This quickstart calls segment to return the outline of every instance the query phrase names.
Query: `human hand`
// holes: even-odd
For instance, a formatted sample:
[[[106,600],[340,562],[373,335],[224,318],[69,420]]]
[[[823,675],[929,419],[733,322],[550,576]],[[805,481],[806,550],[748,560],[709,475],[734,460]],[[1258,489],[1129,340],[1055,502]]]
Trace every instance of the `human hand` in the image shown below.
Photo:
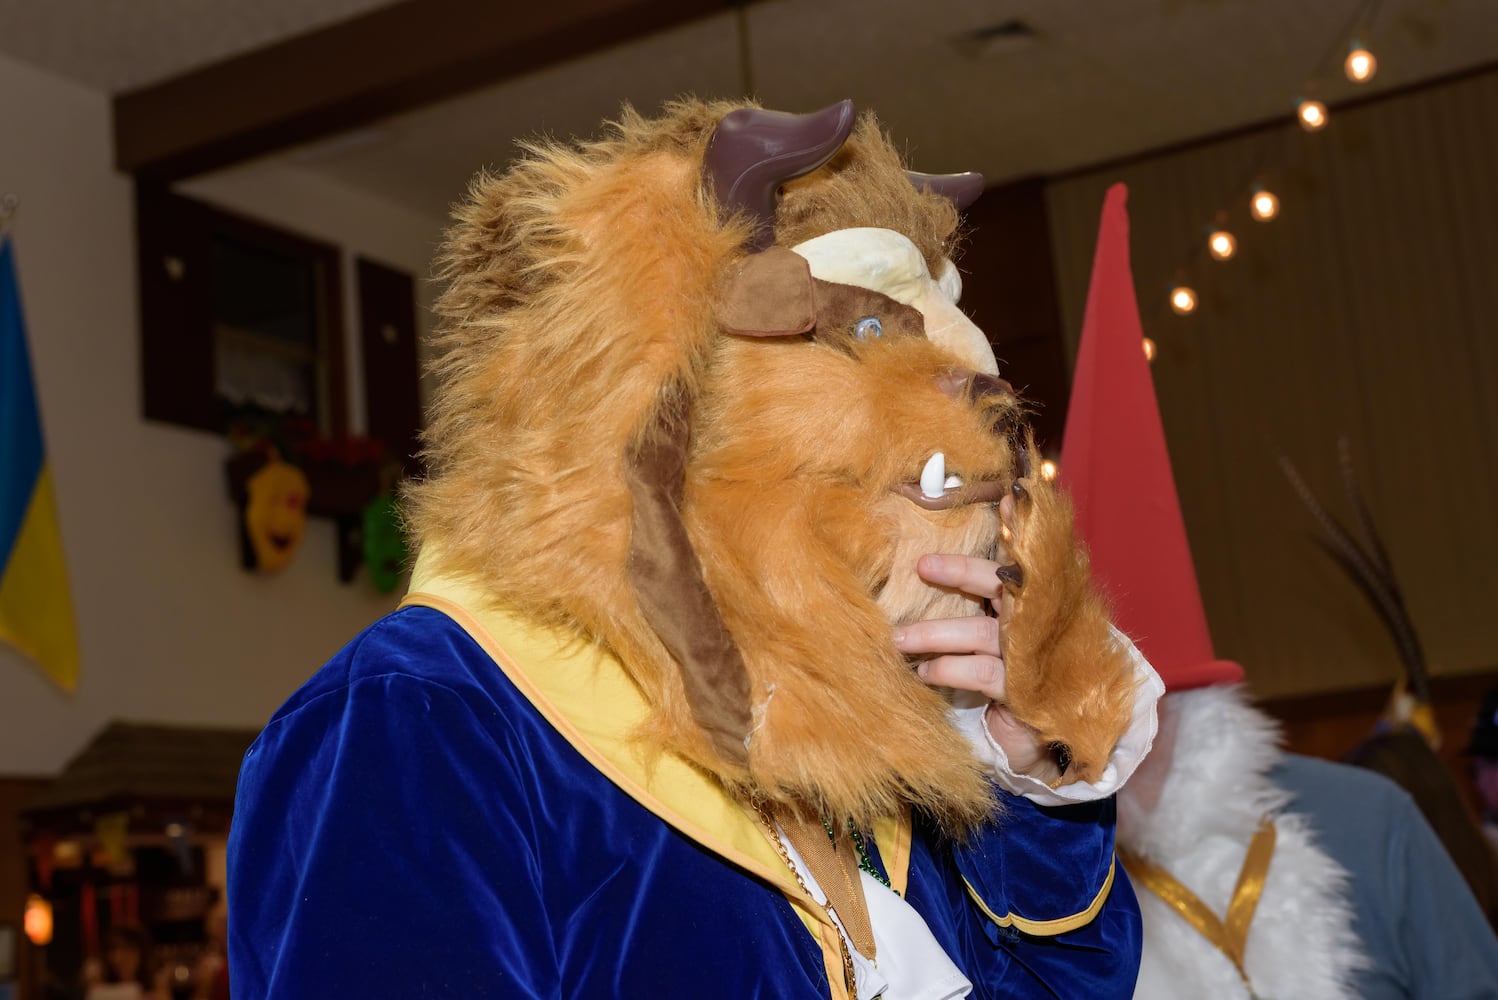
[[[1000,563],[978,557],[933,554],[921,557],[916,568],[922,579],[936,586],[949,587],[988,601],[996,608],[997,617],[978,616],[920,621],[895,630],[895,646],[906,654],[922,658],[916,673],[929,685],[981,693],[991,701],[984,719],[990,734],[1006,754],[1011,769],[1020,774],[1048,775],[1058,770],[1051,751],[1040,743],[1034,732],[1006,708],[1003,626],[1013,611],[1013,600],[999,575]]]

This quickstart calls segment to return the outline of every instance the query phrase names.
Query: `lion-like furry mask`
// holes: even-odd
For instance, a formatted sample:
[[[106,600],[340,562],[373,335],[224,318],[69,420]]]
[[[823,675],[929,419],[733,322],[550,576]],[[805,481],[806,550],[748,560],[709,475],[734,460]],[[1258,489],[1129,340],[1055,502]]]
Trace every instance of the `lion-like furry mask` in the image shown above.
[[[436,391],[426,436],[429,477],[410,488],[407,519],[419,543],[441,553],[443,571],[476,578],[496,604],[615,654],[653,708],[643,743],[691,759],[749,802],[804,815],[846,816],[863,825],[913,806],[960,831],[992,813],[992,791],[970,748],[949,722],[947,700],[921,682],[891,642],[890,624],[982,612],[978,601],[923,584],[914,568],[927,551],[993,556],[1000,546],[996,502],[1026,470],[1019,403],[996,377],[991,352],[964,339],[952,259],[959,215],[950,197],[914,186],[897,152],[870,115],[852,123],[796,179],[769,182],[770,215],[757,218],[703,179],[718,128],[748,106],[681,101],[649,120],[627,109],[605,138],[572,145],[536,144],[503,176],[479,176],[457,214],[443,253]],[[1099,772],[1130,717],[1132,678],[1091,589],[1063,497],[1040,481],[1027,479],[1025,514],[1007,548],[1026,576],[1006,636],[1010,708],[1046,741],[1065,742],[1083,779]],[[904,272],[875,290],[843,281],[840,241],[849,229],[874,229]]]

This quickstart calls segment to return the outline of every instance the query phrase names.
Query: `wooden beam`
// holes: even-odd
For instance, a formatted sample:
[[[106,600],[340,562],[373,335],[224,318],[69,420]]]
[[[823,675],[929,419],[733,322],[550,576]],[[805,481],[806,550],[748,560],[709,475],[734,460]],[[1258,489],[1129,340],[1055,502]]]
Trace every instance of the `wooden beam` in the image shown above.
[[[116,168],[156,182],[177,180],[342,131],[357,128],[375,120],[732,9],[735,0],[577,0],[515,4],[480,0],[407,0],[114,98]]]

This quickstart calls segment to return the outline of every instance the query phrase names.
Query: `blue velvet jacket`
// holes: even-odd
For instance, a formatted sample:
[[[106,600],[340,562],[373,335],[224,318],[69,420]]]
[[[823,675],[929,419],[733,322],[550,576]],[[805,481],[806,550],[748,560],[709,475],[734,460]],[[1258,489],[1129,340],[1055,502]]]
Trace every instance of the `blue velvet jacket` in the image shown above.
[[[646,762],[628,736],[645,707],[617,664],[594,651],[570,649],[502,615],[476,619],[455,602],[418,597],[353,640],[279,710],[245,756],[229,850],[230,962],[235,1000],[282,998],[696,997],[843,998],[837,938],[824,911],[803,894],[755,820],[704,774],[668,757]],[[1113,801],[1049,810],[1007,795],[1005,816],[965,844],[952,843],[917,815],[875,826],[879,863],[983,997],[1129,998],[1137,971],[1142,926],[1132,891],[1113,857]]]

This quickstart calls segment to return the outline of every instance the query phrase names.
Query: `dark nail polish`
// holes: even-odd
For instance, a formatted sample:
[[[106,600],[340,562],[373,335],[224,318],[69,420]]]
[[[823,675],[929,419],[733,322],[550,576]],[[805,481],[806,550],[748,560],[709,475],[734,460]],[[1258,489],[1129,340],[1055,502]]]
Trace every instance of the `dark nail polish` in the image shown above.
[[[1065,743],[1057,741],[1049,744],[1048,748],[1055,756],[1057,764],[1062,775],[1064,775],[1071,765],[1073,760],[1071,750]]]

